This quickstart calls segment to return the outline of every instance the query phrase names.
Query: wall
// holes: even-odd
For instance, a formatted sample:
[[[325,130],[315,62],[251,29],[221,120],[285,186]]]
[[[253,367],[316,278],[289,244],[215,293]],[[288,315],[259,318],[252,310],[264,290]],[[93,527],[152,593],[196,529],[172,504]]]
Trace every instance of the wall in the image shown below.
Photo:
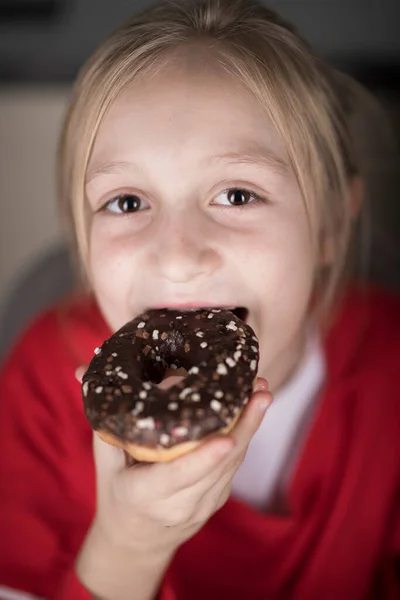
[[[40,89],[25,87],[15,88],[0,89],[0,312],[7,293],[17,279],[23,272],[26,265],[37,258],[48,247],[59,240],[61,236],[56,204],[54,169],[57,140],[69,90],[65,87],[44,87]]]

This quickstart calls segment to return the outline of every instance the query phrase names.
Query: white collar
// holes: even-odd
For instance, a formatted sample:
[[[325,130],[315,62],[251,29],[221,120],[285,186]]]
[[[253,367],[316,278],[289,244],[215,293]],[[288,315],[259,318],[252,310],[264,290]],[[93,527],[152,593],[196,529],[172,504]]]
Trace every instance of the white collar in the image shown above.
[[[258,430],[251,441],[245,459],[235,475],[232,484],[232,494],[257,508],[265,508],[275,503],[276,497],[286,489],[301,445],[308,430],[314,407],[325,378],[326,366],[321,341],[316,327],[310,325],[308,333],[303,357],[291,379],[275,394],[273,403],[267,412]]]

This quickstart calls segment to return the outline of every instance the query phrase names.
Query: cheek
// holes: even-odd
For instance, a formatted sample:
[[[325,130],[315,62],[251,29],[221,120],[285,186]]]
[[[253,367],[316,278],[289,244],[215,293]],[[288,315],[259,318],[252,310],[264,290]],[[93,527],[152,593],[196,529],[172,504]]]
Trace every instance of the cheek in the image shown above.
[[[133,247],[132,236],[115,235],[110,227],[103,222],[95,220],[91,228],[89,250],[89,276],[91,284],[100,304],[112,300],[116,308],[127,302],[138,268],[135,249]]]
[[[268,284],[280,283],[301,280],[309,281],[313,279],[316,266],[316,252],[314,244],[309,232],[310,231],[305,217],[297,220],[293,219],[271,220],[263,228],[248,235],[242,241],[241,248],[236,247],[236,256],[246,274],[255,281],[258,273],[257,286],[263,283]]]
[[[308,305],[313,285],[317,262],[315,247],[311,238],[306,217],[301,215],[295,219],[282,218],[266,223],[264,229],[248,237],[242,249],[240,262],[243,277],[246,282],[247,288],[252,290],[253,296],[259,299],[260,317],[265,318],[262,314],[264,306],[281,325],[287,321],[295,322],[301,319]]]

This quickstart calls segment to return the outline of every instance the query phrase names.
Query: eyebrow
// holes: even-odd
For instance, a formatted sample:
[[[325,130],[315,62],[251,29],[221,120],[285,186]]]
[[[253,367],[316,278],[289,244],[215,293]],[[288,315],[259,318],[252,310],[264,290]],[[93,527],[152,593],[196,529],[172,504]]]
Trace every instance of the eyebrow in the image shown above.
[[[143,170],[137,163],[125,161],[108,161],[99,165],[95,165],[87,170],[85,181],[86,184],[98,176],[104,174],[112,174],[120,172],[125,172],[135,170]]]
[[[289,165],[285,160],[266,148],[258,148],[260,149],[238,151],[234,152],[225,153],[208,158],[204,161],[206,165],[221,162],[226,162],[236,164],[254,164],[263,167],[272,169],[282,174],[286,174],[289,170]]]
[[[259,148],[240,151],[218,154],[203,160],[201,164],[205,167],[224,162],[232,164],[253,164],[265,168],[272,169],[285,176],[289,170],[289,165],[285,160],[266,148]],[[101,174],[112,174],[120,172],[138,171],[143,172],[143,167],[134,162],[122,161],[109,161],[99,165],[88,169],[85,180],[86,184]]]

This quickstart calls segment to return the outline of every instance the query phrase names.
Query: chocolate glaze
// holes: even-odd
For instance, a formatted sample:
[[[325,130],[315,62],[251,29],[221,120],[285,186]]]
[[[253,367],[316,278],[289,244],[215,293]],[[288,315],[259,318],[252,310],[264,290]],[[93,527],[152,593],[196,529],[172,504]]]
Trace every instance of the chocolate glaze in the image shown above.
[[[202,309],[186,312],[165,309],[150,311],[129,322],[97,349],[82,382],[82,390],[85,413],[92,428],[106,432],[126,443],[132,443],[152,448],[168,448],[189,440],[199,440],[228,426],[247,402],[251,394],[258,367],[259,345],[253,330],[230,311],[219,309]],[[168,389],[160,389],[156,384],[162,381],[166,369],[184,368],[189,372],[185,379]]]

